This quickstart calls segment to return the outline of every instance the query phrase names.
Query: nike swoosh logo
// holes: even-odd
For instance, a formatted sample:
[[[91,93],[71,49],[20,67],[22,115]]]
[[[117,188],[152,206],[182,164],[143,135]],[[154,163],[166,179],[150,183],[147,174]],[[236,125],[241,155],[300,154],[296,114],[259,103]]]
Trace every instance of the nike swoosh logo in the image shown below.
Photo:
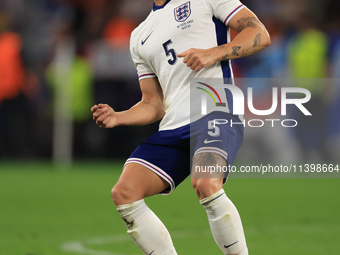
[[[141,41],[141,45],[144,45],[145,41],[146,42],[153,32],[153,30],[148,36],[146,39]]]
[[[224,245],[225,248],[228,248],[237,243],[238,241],[235,242],[229,245]]]
[[[215,142],[222,142],[222,140],[209,140],[205,139],[204,144],[207,144]]]
[[[156,250],[154,250],[148,255],[150,255]]]

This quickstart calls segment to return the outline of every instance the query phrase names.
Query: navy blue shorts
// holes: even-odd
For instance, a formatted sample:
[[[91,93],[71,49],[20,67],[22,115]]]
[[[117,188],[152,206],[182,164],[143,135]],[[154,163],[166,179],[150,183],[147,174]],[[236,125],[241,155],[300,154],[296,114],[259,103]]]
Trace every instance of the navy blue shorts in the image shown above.
[[[243,141],[244,132],[244,128],[237,116],[235,116],[222,112],[213,112],[188,125],[172,130],[164,130],[156,132],[141,144],[137,148],[128,159],[125,164],[132,163],[138,163],[150,169],[170,184],[170,188],[162,192],[162,194],[168,194],[187,177],[190,175],[192,158],[199,153],[208,152],[218,153],[225,158],[231,166]],[[231,126],[230,122],[239,123]]]

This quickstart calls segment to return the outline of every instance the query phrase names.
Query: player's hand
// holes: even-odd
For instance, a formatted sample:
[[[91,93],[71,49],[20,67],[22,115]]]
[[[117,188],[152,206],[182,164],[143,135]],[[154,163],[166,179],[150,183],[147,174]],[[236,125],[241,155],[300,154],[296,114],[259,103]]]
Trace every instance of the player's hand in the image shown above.
[[[91,111],[93,115],[93,119],[99,127],[104,128],[112,128],[118,125],[116,113],[109,105],[105,104],[97,104],[99,105],[94,105],[91,109]]]
[[[214,56],[214,50],[212,49],[198,49],[192,48],[179,54],[178,55],[179,58],[183,58],[183,62],[189,67],[193,70],[197,72],[206,67],[208,67],[212,65],[216,62],[216,60]]]

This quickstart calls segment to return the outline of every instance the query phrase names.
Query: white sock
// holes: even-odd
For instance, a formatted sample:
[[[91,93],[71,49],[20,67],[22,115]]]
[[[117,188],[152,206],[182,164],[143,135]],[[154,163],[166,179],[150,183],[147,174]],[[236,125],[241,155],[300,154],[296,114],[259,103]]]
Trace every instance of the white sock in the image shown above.
[[[248,255],[248,251],[241,221],[239,214],[236,208],[229,198],[225,194],[223,189],[210,196],[199,201],[205,208],[207,213],[210,226],[213,236],[217,244],[224,254],[229,254]]]
[[[129,204],[117,206],[117,210],[123,219],[125,224],[127,228],[127,232],[138,246],[142,250],[144,254],[151,255],[177,255],[171,239],[170,235],[168,231],[164,225],[156,215],[151,211],[149,207],[145,204],[144,199],[137,201]]]

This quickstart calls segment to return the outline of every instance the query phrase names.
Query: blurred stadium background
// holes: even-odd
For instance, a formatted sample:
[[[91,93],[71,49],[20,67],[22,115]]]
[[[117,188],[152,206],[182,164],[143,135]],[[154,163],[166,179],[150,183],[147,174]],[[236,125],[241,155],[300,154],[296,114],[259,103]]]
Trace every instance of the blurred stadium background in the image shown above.
[[[140,94],[136,72],[129,54],[129,34],[148,14],[151,5],[150,0],[126,1],[102,0],[95,1],[77,0],[1,0],[0,5],[0,137],[0,159],[54,159],[68,162],[72,159],[99,159],[126,158],[139,142],[157,129],[157,124],[142,128],[125,127],[114,130],[99,130],[91,120],[90,106],[100,102],[108,103],[117,111],[129,108],[140,98]],[[271,34],[272,44],[268,49],[256,55],[233,62],[235,76],[242,78],[340,78],[340,33],[339,2],[334,0],[284,0],[246,0],[242,2],[256,13],[266,26]],[[340,85],[336,84],[322,89],[310,89],[313,96],[321,99],[315,101],[326,122],[326,129],[322,131],[322,140],[327,144],[320,147],[339,145],[340,127],[339,119],[336,115],[340,108]],[[255,88],[260,101],[266,98],[261,98],[268,87],[262,85]],[[265,148],[267,139],[261,129],[259,138]],[[339,151],[332,150],[332,158],[340,155]]]
[[[0,0],[0,255],[18,255],[68,254],[61,248],[70,240],[83,240],[69,245],[78,248],[67,253],[109,255],[120,254],[140,254],[132,244],[121,236],[125,231],[110,200],[109,191],[117,179],[124,160],[141,141],[158,129],[157,123],[146,127],[119,127],[112,130],[101,130],[92,120],[90,108],[95,103],[107,103],[118,111],[127,109],[141,98],[137,77],[129,52],[129,39],[131,31],[149,14],[152,0]],[[300,128],[291,129],[275,128],[248,128],[243,146],[237,158],[237,164],[283,163],[340,163],[340,2],[336,0],[243,0],[242,2],[257,14],[271,34],[272,44],[268,49],[253,56],[232,62],[236,78],[251,79],[255,93],[254,103],[265,108],[271,101],[271,86],[277,86],[276,79],[297,78],[318,78],[317,86],[303,85],[311,91],[313,99],[308,106],[313,110],[313,117],[308,121],[301,120]],[[241,210],[252,254],[338,254],[340,247],[336,237],[340,237],[339,200],[339,179],[233,179],[225,188]],[[209,233],[205,217],[187,181],[172,196],[152,198],[148,201],[175,233],[174,242],[184,254],[219,254]],[[95,241],[90,238],[110,236],[110,241]],[[187,206],[187,210],[172,207],[175,203]],[[290,115],[299,118],[293,110]]]

